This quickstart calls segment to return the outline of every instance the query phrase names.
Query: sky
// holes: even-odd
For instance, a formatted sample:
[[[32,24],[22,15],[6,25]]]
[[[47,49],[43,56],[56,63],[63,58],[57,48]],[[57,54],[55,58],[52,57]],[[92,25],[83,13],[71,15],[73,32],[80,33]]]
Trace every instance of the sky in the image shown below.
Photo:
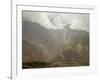
[[[72,29],[82,30],[90,32],[89,31],[89,14],[83,14],[77,13],[79,14],[75,13],[60,13],[46,12],[41,12],[27,11],[23,11],[22,16],[22,20],[25,21],[26,20],[27,22],[27,20],[32,22],[36,22],[43,26],[44,27],[50,29],[63,29],[64,27],[65,26],[69,24],[71,24],[70,27]]]

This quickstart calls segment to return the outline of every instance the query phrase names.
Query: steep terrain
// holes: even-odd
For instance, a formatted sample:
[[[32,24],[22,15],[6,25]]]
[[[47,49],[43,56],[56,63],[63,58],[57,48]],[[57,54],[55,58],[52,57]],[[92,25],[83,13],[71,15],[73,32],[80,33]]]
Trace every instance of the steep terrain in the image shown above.
[[[22,40],[23,44],[23,62],[32,61],[42,61],[43,59],[43,62],[46,57],[46,61],[45,59],[46,62],[50,62],[55,59],[56,59],[57,56],[62,57],[60,53],[60,48],[61,48],[59,44],[62,43],[57,39],[51,34],[50,34],[49,30],[43,27],[39,24],[38,23],[34,23],[26,21],[24,22],[23,23],[23,27],[22,31],[23,29],[23,35],[22,33],[23,37],[23,42]],[[28,58],[27,57],[27,56],[32,56]],[[36,57],[37,56],[39,57]]]
[[[82,66],[89,65],[89,33],[85,31],[80,30],[76,30],[72,29],[68,26],[63,29],[48,29],[40,25],[40,24],[27,21],[23,21],[22,24],[22,42],[22,54],[23,68],[31,68],[48,67],[56,67],[75,66]]]

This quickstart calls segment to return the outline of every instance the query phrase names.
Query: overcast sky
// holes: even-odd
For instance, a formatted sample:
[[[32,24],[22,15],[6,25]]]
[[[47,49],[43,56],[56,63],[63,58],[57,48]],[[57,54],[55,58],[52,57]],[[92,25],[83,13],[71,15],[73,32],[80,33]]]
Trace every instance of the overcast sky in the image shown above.
[[[76,14],[72,13],[74,14],[70,13],[58,13],[44,12],[37,12],[27,11],[23,11],[22,18],[23,21],[26,20],[33,22],[36,22],[40,24],[45,27],[51,29],[49,28],[54,29],[62,29],[65,25],[70,24],[72,24],[69,26],[73,29],[79,29],[84,30],[89,32],[89,14]]]

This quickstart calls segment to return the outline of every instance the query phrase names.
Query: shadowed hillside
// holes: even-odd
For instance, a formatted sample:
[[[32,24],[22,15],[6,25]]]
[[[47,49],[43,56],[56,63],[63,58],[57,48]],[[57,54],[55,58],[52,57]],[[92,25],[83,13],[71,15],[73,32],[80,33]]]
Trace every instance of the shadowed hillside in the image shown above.
[[[60,50],[61,48],[59,44],[60,44],[59,40],[57,40],[54,36],[50,34],[49,30],[43,27],[39,24],[38,23],[34,23],[26,21],[24,22],[23,23],[23,42],[22,40],[23,44],[23,62],[25,62],[30,61],[28,62],[34,61],[42,61],[43,59],[43,62],[45,58],[46,59],[45,62],[50,62],[54,60],[58,57],[61,57],[61,59],[58,60],[61,60],[62,58],[62,55],[60,53],[61,51]],[[27,56],[30,56],[28,59]],[[36,60],[35,59],[36,57]]]

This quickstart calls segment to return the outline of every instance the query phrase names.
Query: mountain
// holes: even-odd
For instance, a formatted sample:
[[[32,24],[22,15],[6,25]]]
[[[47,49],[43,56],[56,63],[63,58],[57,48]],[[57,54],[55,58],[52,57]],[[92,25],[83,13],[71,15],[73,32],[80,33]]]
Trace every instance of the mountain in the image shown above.
[[[46,58],[47,60],[44,61],[48,62],[46,61],[50,62],[55,59],[56,59],[57,56],[62,57],[60,53],[60,47],[59,43],[60,44],[59,40],[58,40],[51,34],[50,34],[49,30],[43,27],[39,24],[37,23],[33,23],[28,21],[24,21],[22,22],[23,26],[22,24],[23,30],[22,28],[23,32],[22,34],[23,38],[23,42],[22,40],[23,44],[23,61],[27,62],[27,61],[32,61],[36,60],[34,61],[38,60],[36,61],[40,60],[39,61]],[[28,58],[30,60],[27,60],[27,58],[26,56],[30,56],[32,57],[32,55],[34,56],[38,56],[43,58],[40,59],[39,57],[39,59],[36,57],[34,58]],[[37,49],[35,53],[34,49]],[[36,58],[38,59],[34,59]],[[29,45],[26,45],[27,44]],[[33,48],[30,48],[31,47]],[[42,52],[39,52],[40,51]],[[46,56],[47,55],[49,56]]]
[[[22,59],[23,63],[28,63],[33,64],[34,62],[35,66],[36,67],[37,67],[36,64],[39,64],[36,62],[43,62],[40,64],[45,64],[48,68],[48,66],[55,67],[59,66],[61,67],[68,66],[85,65],[89,65],[89,32],[84,31],[80,30],[71,29],[70,26],[64,27],[64,29],[48,29],[42,26],[38,23],[34,23],[29,21],[22,21]]]
[[[76,64],[76,61],[78,65],[89,65],[89,33],[85,31],[79,30],[74,30],[67,27],[67,29],[65,29],[65,35],[66,33],[64,44],[63,50],[64,60],[68,62],[75,62]]]

